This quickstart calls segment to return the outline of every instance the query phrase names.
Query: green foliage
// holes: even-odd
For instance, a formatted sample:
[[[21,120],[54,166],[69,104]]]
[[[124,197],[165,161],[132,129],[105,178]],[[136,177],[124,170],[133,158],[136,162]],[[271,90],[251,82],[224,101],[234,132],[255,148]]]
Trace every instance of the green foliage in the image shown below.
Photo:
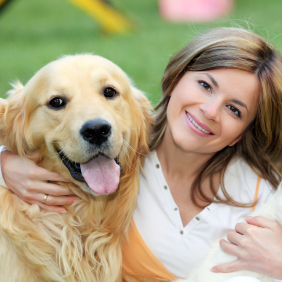
[[[13,0],[0,14],[0,96],[5,98],[5,94],[10,88],[9,83],[18,79],[25,84],[30,77],[42,66],[64,54],[70,54],[91,52],[105,57],[113,61],[126,71],[135,82],[136,86],[146,92],[151,101],[156,104],[160,96],[160,83],[164,69],[170,56],[174,53],[193,37],[208,28],[216,26],[234,26],[238,25],[250,28],[268,39],[280,50],[282,45],[281,32],[282,28],[281,23],[282,0],[236,0],[233,13],[229,16],[216,22],[206,24],[184,23],[171,23],[163,20],[160,16],[158,10],[158,4],[156,0],[112,0],[111,2],[133,22],[133,30],[127,34],[120,35],[106,35],[96,21],[66,0]]]

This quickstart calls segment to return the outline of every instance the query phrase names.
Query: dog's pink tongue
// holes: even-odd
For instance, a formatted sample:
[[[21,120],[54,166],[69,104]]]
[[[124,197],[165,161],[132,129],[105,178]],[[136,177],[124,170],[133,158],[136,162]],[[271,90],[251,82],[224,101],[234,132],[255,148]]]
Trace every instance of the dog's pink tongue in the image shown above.
[[[113,193],[117,188],[119,183],[120,173],[120,166],[116,163],[114,159],[110,159],[102,155],[98,156],[89,162],[85,164],[81,164],[81,171],[84,178],[87,184],[92,190],[98,194]]]

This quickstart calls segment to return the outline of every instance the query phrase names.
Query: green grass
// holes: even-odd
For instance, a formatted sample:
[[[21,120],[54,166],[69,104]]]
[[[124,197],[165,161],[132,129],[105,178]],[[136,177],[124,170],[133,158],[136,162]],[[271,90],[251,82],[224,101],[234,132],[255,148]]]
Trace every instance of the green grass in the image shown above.
[[[172,23],[164,21],[159,15],[157,1],[151,0],[118,0],[112,1],[116,7],[127,15],[134,22],[134,30],[126,35],[105,35],[99,25],[87,15],[66,0],[13,0],[0,14],[0,96],[5,98],[5,94],[10,88],[9,83],[17,79],[25,83],[40,67],[64,54],[70,54],[90,52],[101,55],[113,61],[126,71],[135,82],[136,86],[146,92],[151,101],[155,104],[160,96],[160,83],[164,69],[170,56],[174,53],[193,37],[208,28],[218,26],[240,25],[244,27],[249,26],[246,22],[250,23],[252,30],[268,38],[278,49],[282,49],[282,38],[281,33],[282,29],[281,18],[282,0],[236,0],[234,12],[227,18],[208,24],[180,23]]]

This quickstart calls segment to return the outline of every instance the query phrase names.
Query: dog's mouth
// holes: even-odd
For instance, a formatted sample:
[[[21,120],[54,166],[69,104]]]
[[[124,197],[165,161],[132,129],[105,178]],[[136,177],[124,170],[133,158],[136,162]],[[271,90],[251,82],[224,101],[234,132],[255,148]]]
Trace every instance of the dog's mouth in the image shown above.
[[[60,157],[63,163],[67,168],[74,179],[81,182],[85,182],[89,188],[97,194],[104,194],[113,193],[117,189],[119,182],[120,177],[120,173],[122,170],[121,165],[117,159],[119,158],[111,159],[105,155],[100,153],[91,158],[90,160],[85,163],[77,163],[72,161],[61,151],[57,150],[58,154]]]

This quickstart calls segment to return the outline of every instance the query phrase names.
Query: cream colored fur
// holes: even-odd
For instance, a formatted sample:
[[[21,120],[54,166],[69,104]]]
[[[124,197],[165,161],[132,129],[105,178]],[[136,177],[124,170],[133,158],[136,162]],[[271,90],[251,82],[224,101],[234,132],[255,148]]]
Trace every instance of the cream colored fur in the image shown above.
[[[18,82],[6,100],[0,98],[0,143],[5,145],[13,152],[25,156],[37,150],[42,158],[40,165],[61,174],[71,182],[67,186],[82,199],[67,207],[67,212],[62,214],[43,211],[36,205],[28,205],[7,189],[0,187],[0,282],[34,282],[71,281],[115,282],[120,280],[122,256],[121,247],[129,228],[138,192],[139,180],[139,171],[142,165],[142,154],[148,153],[148,139],[151,120],[149,103],[139,90],[133,87],[129,79],[121,69],[111,62],[99,56],[87,55],[66,56],[45,66],[30,79],[25,88]],[[118,155],[123,168],[119,186],[116,192],[110,195],[95,196],[85,183],[73,179],[57,154],[56,148],[62,150],[67,157],[76,162],[85,162],[89,157],[86,146],[79,136],[79,130],[84,122],[96,118],[103,118],[111,123],[113,130],[109,155],[114,156]],[[65,108],[60,110],[49,109],[48,104],[53,97],[63,97],[69,102]],[[106,99],[103,95],[104,87],[114,87],[119,95],[113,99]]]

